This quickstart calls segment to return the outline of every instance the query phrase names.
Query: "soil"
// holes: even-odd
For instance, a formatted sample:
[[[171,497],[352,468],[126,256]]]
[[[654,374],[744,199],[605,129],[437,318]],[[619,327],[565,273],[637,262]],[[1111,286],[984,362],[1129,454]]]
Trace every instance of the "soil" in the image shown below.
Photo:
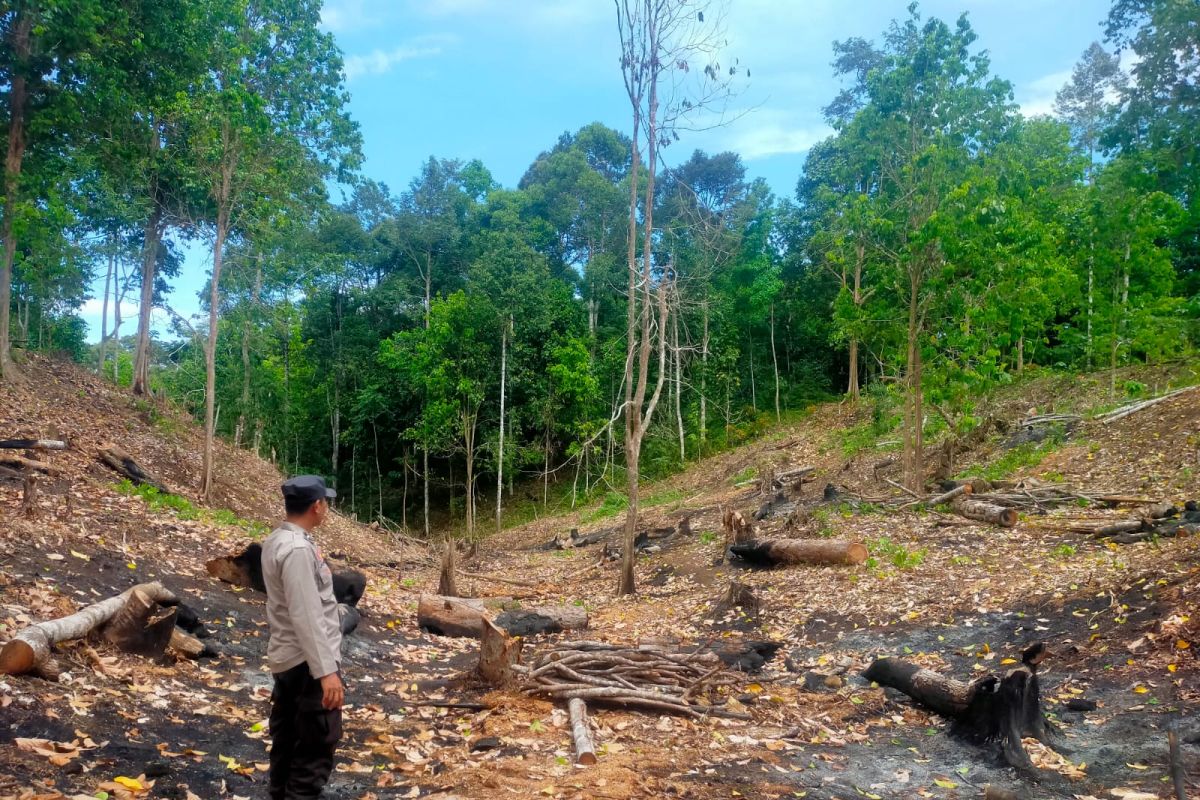
[[[1130,509],[1074,508],[1026,516],[1008,531],[938,513],[882,511],[877,505],[822,501],[821,487],[879,500],[897,494],[873,469],[888,453],[871,447],[848,456],[836,431],[870,420],[868,403],[815,406],[804,420],[744,447],[706,460],[653,491],[681,499],[642,510],[642,527],[667,528],[689,515],[692,534],[664,538],[638,557],[639,595],[615,600],[616,566],[596,564],[602,544],[560,552],[545,547],[558,531],[607,531],[619,546],[619,519],[580,524],[580,513],[551,517],[489,538],[458,579],[464,595],[521,595],[521,602],[581,603],[591,614],[588,638],[617,642],[668,641],[693,647],[769,639],[784,645],[758,675],[741,675],[724,700],[751,720],[677,718],[605,708],[591,708],[601,763],[574,767],[565,710],[514,689],[491,690],[474,680],[475,642],[421,634],[415,623],[416,597],[437,587],[434,559],[419,547],[342,517],[316,533],[327,551],[370,576],[362,624],[343,647],[350,696],[340,763],[325,796],[341,800],[404,797],[977,798],[987,783],[1030,797],[1168,796],[1165,728],[1178,720],[1186,731],[1200,730],[1200,537],[1112,545],[1069,530],[1064,523],[1125,517]],[[138,779],[143,791],[108,787],[111,797],[260,798],[265,792],[270,676],[262,662],[267,638],[262,595],[211,580],[203,561],[244,547],[247,529],[158,508],[116,490],[117,477],[94,458],[100,443],[115,440],[177,492],[197,503],[198,432],[172,409],[140,403],[73,366],[34,360],[30,385],[0,388],[0,437],[67,435],[72,449],[47,456],[71,482],[72,504],[45,493],[33,520],[19,516],[20,486],[0,482],[0,641],[35,620],[60,616],[142,581],[160,579],[201,613],[220,657],[196,661],[140,659],[90,641],[59,646],[60,682],[25,676],[0,678],[0,799],[91,797],[118,777]],[[1091,418],[1091,410],[1113,405],[1106,376],[1073,381],[1050,375],[1007,388],[987,400],[987,413],[1012,421],[1030,413],[1083,413],[1069,439],[1015,476],[1178,501],[1200,497],[1200,392],[1187,393],[1108,426]],[[1007,670],[1026,643],[1047,641],[1052,653],[1042,668],[1043,704],[1073,750],[1065,759],[1029,744],[1038,774],[1021,775],[1001,761],[996,747],[958,740],[945,722],[898,693],[869,685],[859,675],[875,656],[892,655],[964,680]],[[816,467],[816,480],[757,525],[759,536],[839,536],[867,542],[874,560],[860,567],[753,569],[722,559],[721,506],[730,505],[750,516],[762,501],[755,485],[735,486],[734,479],[764,464]],[[280,472],[249,452],[222,445],[218,453],[218,492],[211,505],[258,523],[272,523]],[[715,605],[732,579],[753,587],[761,607],[718,612]],[[81,746],[60,765],[16,743],[19,737]],[[964,470],[987,466],[1006,452],[1003,435],[960,457]],[[1161,388],[1188,375],[1180,368],[1120,376]],[[1200,780],[1200,747],[1186,743],[1183,758],[1193,781]],[[480,711],[420,705],[433,701],[484,703]],[[1092,711],[1068,711],[1068,700],[1094,700]],[[537,583],[528,589],[469,573]],[[535,637],[524,644],[528,654],[548,643]]]

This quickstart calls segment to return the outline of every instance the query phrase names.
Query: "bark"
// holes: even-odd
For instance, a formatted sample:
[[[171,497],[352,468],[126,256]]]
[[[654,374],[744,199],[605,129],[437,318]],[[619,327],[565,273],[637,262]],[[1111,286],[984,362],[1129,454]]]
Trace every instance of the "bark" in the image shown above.
[[[1018,520],[1018,514],[1016,510],[973,498],[967,495],[955,497],[951,504],[951,509],[958,515],[969,519],[991,523],[1007,528],[1011,528],[1015,526]]]
[[[132,390],[135,395],[149,394],[150,389],[149,373],[150,351],[150,320],[153,304],[158,254],[162,233],[163,210],[157,176],[152,173],[149,189],[149,195],[152,207],[144,229],[142,261],[142,280],[139,304],[139,318],[135,349]],[[151,157],[159,148],[157,130],[153,129],[151,137]],[[118,294],[116,307],[119,321],[120,307],[120,297]]]
[[[18,5],[8,44],[15,67],[10,78],[9,100],[8,143],[4,171],[4,194],[3,217],[0,223],[0,237],[3,241],[3,259],[0,265],[0,380],[14,380],[17,374],[10,354],[11,293],[16,244],[13,231],[13,225],[18,199],[20,177],[26,143],[26,120],[28,93],[27,77],[25,71],[30,54],[33,17],[29,9]]]
[[[114,615],[105,628],[104,639],[124,651],[152,658],[163,653],[171,639],[175,627],[176,607],[159,608],[155,600],[136,587],[128,596],[124,605]]]
[[[853,400],[858,400],[860,395],[858,357],[859,343],[857,337],[851,337],[849,341],[849,380],[847,392]],[[853,275],[852,297],[856,309],[860,309],[865,299],[862,293],[862,273],[865,256],[865,243],[860,240],[856,246],[856,257]]]
[[[520,662],[522,639],[510,637],[491,621],[484,618],[480,630],[480,655],[477,671],[480,677],[490,686],[503,688],[510,685],[514,681],[513,665]]]
[[[14,675],[26,673],[37,669],[49,661],[52,646],[60,642],[83,637],[106,623],[124,607],[129,596],[136,590],[155,602],[177,602],[177,598],[158,582],[137,585],[117,596],[89,606],[69,616],[32,625],[21,631],[0,649],[0,673]]]
[[[448,534],[444,541],[439,580],[439,594],[448,597],[455,597],[459,594],[456,582],[456,548],[453,540]]]
[[[223,136],[227,154],[222,162],[216,200],[218,209],[216,231],[213,249],[213,263],[210,290],[209,329],[205,348],[206,371],[204,450],[201,481],[201,496],[206,501],[211,498],[214,480],[215,399],[216,383],[216,353],[220,304],[220,281],[224,252],[224,245],[230,229],[232,183],[236,160],[229,152],[232,143],[227,124]]]
[[[585,701],[579,698],[573,698],[568,701],[568,708],[574,746],[576,754],[576,763],[588,765],[597,764],[595,749],[587,716],[587,710]]]
[[[417,622],[421,629],[437,635],[471,638],[480,638],[486,621],[490,621],[510,635],[525,636],[541,633],[556,633],[566,630],[580,630],[588,628],[588,614],[582,607],[570,605],[558,606],[538,606],[527,608],[512,608],[513,602],[500,598],[479,600],[430,595],[422,595],[418,601]]]
[[[907,368],[907,391],[903,442],[904,470],[905,485],[912,491],[920,491],[923,481],[921,388],[918,303],[920,282],[914,267],[910,267],[910,293],[908,315]]]
[[[859,542],[825,539],[781,539],[766,541],[753,540],[742,544],[731,545],[730,550],[734,555],[750,563],[769,565],[827,564],[844,565],[855,565],[863,563],[868,557],[868,549]]]

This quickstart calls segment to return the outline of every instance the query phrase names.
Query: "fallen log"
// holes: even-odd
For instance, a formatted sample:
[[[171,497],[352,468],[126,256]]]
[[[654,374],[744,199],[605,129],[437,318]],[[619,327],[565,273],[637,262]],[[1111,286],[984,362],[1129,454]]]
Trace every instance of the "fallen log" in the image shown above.
[[[224,556],[211,559],[205,565],[209,575],[222,581],[246,588],[252,588],[265,593],[266,589],[262,574],[261,560],[262,546],[256,542],[248,545],[242,553],[230,556]]]
[[[9,439],[7,440],[0,440],[0,449],[54,450],[66,450],[68,446],[67,441],[42,439]]]
[[[135,485],[152,487],[161,493],[168,493],[168,490],[162,482],[154,478],[129,454],[116,444],[109,443],[101,446],[98,453],[101,460],[120,475],[129,480]]]
[[[969,519],[991,523],[1007,528],[1012,528],[1017,524],[1018,514],[1016,510],[973,498],[965,494],[954,499],[950,506],[954,513]]]
[[[125,606],[131,594],[138,591],[153,602],[170,602],[176,600],[175,596],[160,583],[154,582],[135,586],[119,595],[94,604],[66,617],[34,624],[21,631],[0,649],[0,673],[16,675],[40,669],[49,662],[52,646],[60,642],[83,637],[107,623]]]
[[[899,506],[897,510],[904,510],[914,507],[923,507],[927,508],[934,507],[948,503],[957,498],[963,495],[972,493],[972,487],[970,483],[962,483],[941,494],[925,499],[914,500]]]
[[[510,637],[500,628],[491,621],[484,618],[481,625],[480,648],[480,656],[477,671],[479,675],[485,682],[494,687],[504,687],[510,685],[514,679],[513,665],[519,663],[522,644],[522,639]]]
[[[1060,752],[1070,752],[1059,739],[1056,729],[1045,717],[1041,705],[1037,668],[1047,654],[1046,644],[1039,642],[1027,648],[1022,655],[1022,664],[1006,673],[1002,679],[991,674],[965,683],[890,657],[876,659],[863,674],[869,680],[898,690],[939,714],[954,719],[953,732],[978,743],[999,742],[1006,761],[1015,768],[1031,773],[1036,771],[1022,744],[1022,738],[1031,737]]]
[[[472,599],[423,594],[418,601],[417,622],[421,630],[438,635],[481,639],[485,621],[490,621],[512,636],[526,636],[541,633],[556,633],[565,630],[586,629],[589,620],[586,610],[578,606],[541,606],[526,608],[517,608],[510,598]]]
[[[1200,385],[1194,385],[1167,393],[1158,397],[1124,406],[1097,417],[1100,422],[1106,425],[1119,420],[1181,394],[1196,390]]]
[[[45,474],[54,475],[60,474],[60,470],[56,467],[48,463],[28,458],[12,453],[0,451],[0,465],[6,465],[15,469],[40,472]]]
[[[732,545],[729,549],[736,556],[749,563],[770,565],[826,564],[855,565],[863,563],[869,555],[868,549],[862,543],[843,540],[819,539],[779,539],[763,541],[758,540]]]
[[[568,709],[576,757],[575,761],[579,764],[592,765],[597,763],[595,749],[588,721],[586,704],[583,699],[573,698],[568,701]]]
[[[1145,521],[1141,519],[1134,519],[1130,520],[1122,520],[1095,528],[1092,532],[1092,535],[1097,538],[1103,538],[1120,534],[1142,531],[1145,526]]]

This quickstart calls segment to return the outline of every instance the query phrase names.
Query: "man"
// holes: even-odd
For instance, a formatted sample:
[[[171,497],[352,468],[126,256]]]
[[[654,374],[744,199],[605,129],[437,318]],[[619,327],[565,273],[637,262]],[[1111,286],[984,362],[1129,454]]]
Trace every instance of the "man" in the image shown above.
[[[339,672],[341,635],[331,572],[310,534],[324,521],[329,511],[328,501],[337,495],[317,476],[307,475],[294,478],[282,484],[287,519],[263,542],[262,568],[267,594],[267,615],[270,632],[267,659],[275,680],[269,726],[272,741],[269,779],[271,800],[299,800],[303,798],[319,798],[332,770],[335,749],[341,737],[344,688]]]

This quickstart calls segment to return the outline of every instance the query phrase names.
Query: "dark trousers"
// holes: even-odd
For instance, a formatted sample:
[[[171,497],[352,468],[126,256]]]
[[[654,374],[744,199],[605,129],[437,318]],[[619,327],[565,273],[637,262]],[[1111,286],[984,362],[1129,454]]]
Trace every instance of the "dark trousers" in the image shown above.
[[[302,800],[319,798],[333,768],[335,750],[342,733],[342,709],[326,710],[322,705],[323,693],[319,681],[311,677],[307,664],[303,663],[285,672],[273,674],[275,679],[269,723],[269,731],[272,738],[269,779],[271,800]]]

